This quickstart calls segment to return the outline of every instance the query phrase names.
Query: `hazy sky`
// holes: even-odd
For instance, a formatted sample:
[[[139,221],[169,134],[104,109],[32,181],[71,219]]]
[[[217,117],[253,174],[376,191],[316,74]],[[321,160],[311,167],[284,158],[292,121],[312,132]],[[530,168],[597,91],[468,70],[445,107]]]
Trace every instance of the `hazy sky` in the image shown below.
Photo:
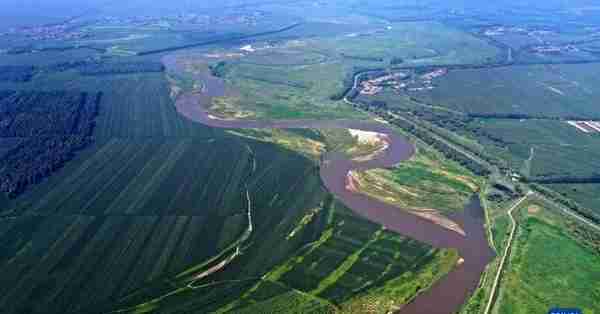
[[[208,0],[0,0],[0,30],[7,27],[55,22],[87,12],[92,12],[113,15],[154,15],[197,11],[202,8],[232,5],[244,3],[255,3],[263,1],[271,2],[274,0],[220,0],[216,1]],[[492,2],[496,5],[501,2],[539,7],[587,6],[600,1],[596,0],[535,0],[515,1],[501,0]],[[480,0],[399,0],[393,2],[397,5],[406,4],[439,2],[445,6],[471,7],[486,4]],[[377,6],[377,0],[371,0],[365,1],[353,0],[347,2],[362,2]],[[384,0],[389,4],[389,0]]]
[[[9,26],[37,24],[54,22],[86,12],[100,12],[111,15],[151,15],[177,13],[196,10],[206,8],[252,2],[252,4],[261,0],[221,0],[217,1],[207,0],[0,0],[0,27],[4,28]]]

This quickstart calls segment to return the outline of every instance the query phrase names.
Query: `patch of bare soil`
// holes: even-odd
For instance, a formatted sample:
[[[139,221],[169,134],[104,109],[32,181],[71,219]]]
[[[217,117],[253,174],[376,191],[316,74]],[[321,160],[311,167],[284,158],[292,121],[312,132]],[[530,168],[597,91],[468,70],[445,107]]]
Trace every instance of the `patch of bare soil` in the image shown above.
[[[439,225],[447,229],[458,233],[466,237],[465,231],[455,222],[451,220],[443,215],[438,211],[434,209],[417,209],[410,212],[420,217],[431,221],[438,225]]]
[[[409,211],[415,215],[430,221],[449,230],[453,231],[464,236],[466,236],[465,232],[457,223],[453,221],[441,214],[438,210],[432,209],[415,209]],[[349,171],[346,176],[346,180],[345,187],[348,191],[355,193],[361,193],[360,184],[360,179],[359,174],[355,171]]]
[[[541,208],[539,206],[535,205],[532,205],[528,206],[527,210],[529,214],[535,214],[540,212],[541,210]]]
[[[377,156],[383,152],[388,149],[390,140],[388,136],[384,134],[374,132],[358,130],[354,129],[349,129],[350,134],[357,140],[359,147],[354,148],[349,150],[349,153],[353,154],[360,153],[364,150],[364,155],[353,158],[354,161],[362,162],[374,159]]]

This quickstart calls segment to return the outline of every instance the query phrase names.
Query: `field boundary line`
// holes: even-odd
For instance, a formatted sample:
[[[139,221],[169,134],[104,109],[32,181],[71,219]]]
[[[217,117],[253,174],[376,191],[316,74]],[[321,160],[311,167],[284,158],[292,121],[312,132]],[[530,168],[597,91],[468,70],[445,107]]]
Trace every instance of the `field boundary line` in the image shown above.
[[[600,232],[600,225],[582,216],[575,211],[541,194],[542,193],[533,192],[537,197],[553,205],[567,215],[592,228],[599,232]]]
[[[513,215],[513,211],[527,199],[530,195],[534,194],[531,190],[527,194],[520,199],[509,209],[508,214],[512,224],[511,230],[506,247],[505,246],[504,252],[497,271],[486,307],[483,313],[485,314],[489,314],[492,307],[494,303],[495,297],[497,293],[501,275],[503,271],[506,264],[506,259],[510,254],[510,250],[512,246],[514,238],[515,233],[517,228],[517,223]]]
[[[221,270],[231,263],[233,260],[242,254],[242,250],[241,245],[250,238],[254,229],[251,213],[251,207],[252,205],[249,191],[246,188],[246,193],[247,205],[248,207],[247,212],[248,226],[246,230],[242,235],[236,242],[235,252],[217,264],[203,272],[194,276],[191,282],[186,286],[191,289],[195,289],[203,287],[205,285],[195,286],[194,283],[207,277]]]

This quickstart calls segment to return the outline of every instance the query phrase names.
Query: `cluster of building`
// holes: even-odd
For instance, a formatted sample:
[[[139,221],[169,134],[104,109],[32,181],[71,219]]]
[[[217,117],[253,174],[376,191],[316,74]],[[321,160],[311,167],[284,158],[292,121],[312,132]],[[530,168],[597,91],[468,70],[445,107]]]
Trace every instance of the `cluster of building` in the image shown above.
[[[425,84],[432,84],[432,80],[435,78],[437,78],[446,75],[448,72],[449,71],[445,68],[439,68],[441,69],[437,69],[431,72],[429,72],[421,76],[422,81],[423,80]]]
[[[448,73],[448,68],[440,68],[421,75],[418,80],[413,81],[411,85],[406,89],[410,92],[415,92],[427,90],[433,90],[434,88],[433,79],[444,76]]]
[[[567,123],[573,126],[579,130],[585,133],[600,133],[600,122],[596,121],[567,121]]]
[[[448,68],[439,68],[420,75],[413,75],[403,72],[399,72],[360,82],[360,93],[364,95],[375,95],[382,91],[384,87],[389,87],[398,92],[403,91],[415,92],[434,89],[434,79],[444,76],[448,73]]]
[[[405,88],[407,84],[399,81],[406,79],[410,76],[406,73],[402,72],[397,73],[391,74],[361,82],[360,87],[360,93],[364,95],[375,95],[383,90],[384,86],[388,86],[395,89]]]

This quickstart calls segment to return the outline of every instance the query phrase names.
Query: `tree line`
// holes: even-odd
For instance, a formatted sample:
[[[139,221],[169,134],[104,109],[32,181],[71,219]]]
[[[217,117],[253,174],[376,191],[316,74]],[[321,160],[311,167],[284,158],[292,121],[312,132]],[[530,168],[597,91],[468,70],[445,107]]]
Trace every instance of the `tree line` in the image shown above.
[[[445,142],[440,140],[431,134],[430,132],[417,127],[413,124],[403,119],[395,118],[380,109],[385,109],[384,103],[379,106],[373,106],[369,103],[355,103],[355,106],[357,106],[364,110],[374,111],[391,123],[412,134],[434,148],[442,153],[447,158],[457,162],[475,174],[481,176],[486,176],[491,173],[489,169],[465,154],[457,150]]]

